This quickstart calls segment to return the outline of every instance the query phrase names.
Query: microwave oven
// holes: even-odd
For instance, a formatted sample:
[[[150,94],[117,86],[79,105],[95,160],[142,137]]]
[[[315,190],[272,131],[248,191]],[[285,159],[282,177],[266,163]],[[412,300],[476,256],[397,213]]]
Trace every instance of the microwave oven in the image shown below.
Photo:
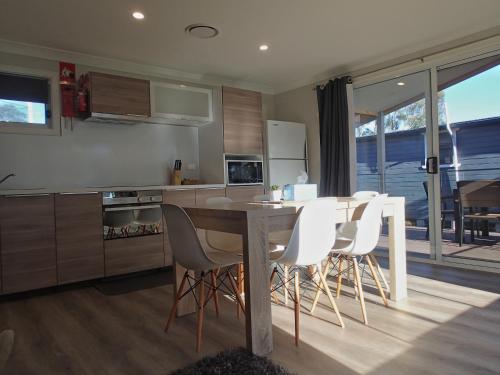
[[[256,185],[263,184],[263,164],[262,160],[254,159],[246,160],[248,159],[240,159],[233,158],[225,160],[227,185]]]

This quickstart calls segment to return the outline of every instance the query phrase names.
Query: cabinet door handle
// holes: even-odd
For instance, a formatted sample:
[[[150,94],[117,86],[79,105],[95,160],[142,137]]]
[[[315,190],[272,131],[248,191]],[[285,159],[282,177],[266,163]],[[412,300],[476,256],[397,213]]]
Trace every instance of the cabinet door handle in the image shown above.
[[[39,193],[35,194],[19,194],[7,195],[4,197],[8,198],[23,197],[41,197],[48,196],[51,194],[49,193]]]
[[[89,194],[87,195],[95,194],[99,194],[99,192],[63,192],[61,193],[57,193],[60,195],[82,195]]]

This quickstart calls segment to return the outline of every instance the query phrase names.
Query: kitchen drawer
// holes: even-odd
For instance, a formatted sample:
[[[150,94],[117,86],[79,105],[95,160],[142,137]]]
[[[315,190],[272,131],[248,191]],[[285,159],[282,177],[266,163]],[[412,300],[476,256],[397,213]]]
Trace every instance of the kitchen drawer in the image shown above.
[[[196,204],[205,204],[207,199],[209,198],[218,197],[225,197],[225,188],[209,188],[205,189],[196,189],[196,194],[195,201],[196,199]]]
[[[163,234],[157,234],[155,235],[148,235],[140,237],[134,237],[117,239],[105,241],[105,275],[108,276],[118,275],[145,270],[159,268],[163,267],[165,258],[163,250]]]
[[[264,186],[259,185],[257,186],[228,186],[226,189],[226,196],[230,198],[234,201],[241,202],[249,202],[253,201],[254,196],[259,195],[265,194]]]

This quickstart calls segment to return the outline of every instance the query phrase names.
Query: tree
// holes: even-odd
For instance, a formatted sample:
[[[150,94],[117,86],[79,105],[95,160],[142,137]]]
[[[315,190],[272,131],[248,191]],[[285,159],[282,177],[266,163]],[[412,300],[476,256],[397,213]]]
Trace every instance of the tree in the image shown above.
[[[0,121],[9,122],[27,122],[27,117],[26,106],[7,100],[0,100]]]

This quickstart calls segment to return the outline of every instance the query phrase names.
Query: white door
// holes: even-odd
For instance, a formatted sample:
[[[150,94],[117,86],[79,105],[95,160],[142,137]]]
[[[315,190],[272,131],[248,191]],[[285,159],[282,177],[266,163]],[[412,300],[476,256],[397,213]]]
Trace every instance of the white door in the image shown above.
[[[297,181],[297,177],[300,176],[302,171],[306,171],[306,160],[291,160],[276,159],[272,160],[269,160],[269,185],[278,185],[282,187],[287,184],[295,184]]]
[[[269,120],[267,124],[268,157],[271,159],[303,159],[307,158],[306,151],[306,129],[304,124],[299,123],[276,121]]]

